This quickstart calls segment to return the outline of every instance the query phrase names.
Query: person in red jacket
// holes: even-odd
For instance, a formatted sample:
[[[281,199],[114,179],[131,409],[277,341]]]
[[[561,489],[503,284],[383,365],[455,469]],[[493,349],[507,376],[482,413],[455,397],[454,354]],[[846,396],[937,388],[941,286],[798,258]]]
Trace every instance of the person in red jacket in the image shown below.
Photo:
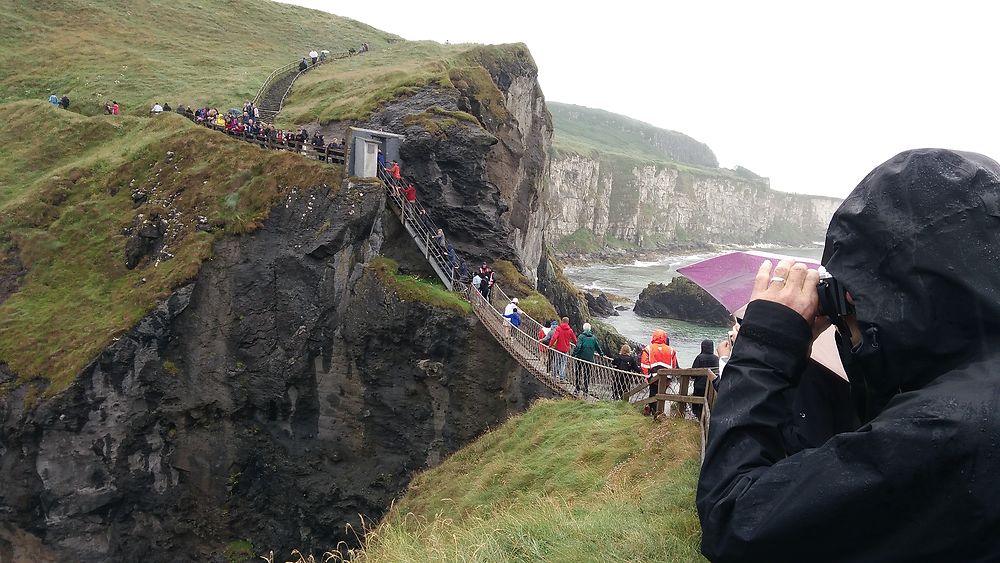
[[[398,162],[394,160],[391,164],[388,171],[391,178],[395,181],[401,181],[401,170]]]
[[[648,379],[660,369],[677,369],[679,366],[676,353],[668,344],[668,335],[665,330],[657,329],[652,333],[651,342],[643,351],[641,357],[640,365],[642,372]],[[656,393],[657,384],[654,382],[649,385],[649,398],[655,397]]]
[[[402,190],[403,195],[408,202],[412,203],[416,202],[416,191],[415,187],[410,183],[406,188]]]
[[[549,347],[556,350],[560,354],[555,354],[552,360],[553,375],[561,381],[565,380],[565,376],[568,358],[567,354],[570,350],[571,346],[576,343],[577,339],[575,334],[570,326],[568,317],[562,317],[561,324],[552,331],[549,343]]]

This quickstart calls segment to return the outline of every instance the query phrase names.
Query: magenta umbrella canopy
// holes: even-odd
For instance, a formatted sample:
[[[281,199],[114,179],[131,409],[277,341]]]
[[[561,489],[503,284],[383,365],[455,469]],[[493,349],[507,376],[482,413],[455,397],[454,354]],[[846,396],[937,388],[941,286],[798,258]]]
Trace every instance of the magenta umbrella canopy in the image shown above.
[[[750,299],[755,276],[761,264],[766,260],[772,260],[772,265],[783,259],[790,259],[807,264],[811,268],[818,268],[820,264],[814,260],[755,251],[736,251],[691,264],[678,269],[677,271],[707,291],[731,313],[747,305]]]

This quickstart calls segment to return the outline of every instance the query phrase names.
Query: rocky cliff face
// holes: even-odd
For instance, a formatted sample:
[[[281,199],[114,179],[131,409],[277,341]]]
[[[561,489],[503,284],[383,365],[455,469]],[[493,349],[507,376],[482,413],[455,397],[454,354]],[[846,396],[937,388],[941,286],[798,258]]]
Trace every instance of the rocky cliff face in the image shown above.
[[[194,282],[180,289],[102,354],[60,396],[35,402],[30,387],[21,387],[0,402],[0,561],[57,559],[79,561],[202,561],[218,559],[228,542],[247,539],[261,550],[324,549],[355,537],[344,524],[360,529],[359,514],[377,519],[417,470],[427,467],[547,391],[510,359],[473,317],[400,300],[364,264],[373,254],[399,243],[383,225],[386,220],[380,189],[353,185],[334,194],[318,189],[292,193],[255,234],[222,239]],[[0,384],[13,377],[0,371]]]
[[[435,222],[443,226],[459,253],[475,261],[510,260],[534,283],[542,256],[544,231],[547,226],[545,199],[545,176],[552,125],[537,78],[537,68],[524,45],[485,47],[467,55],[467,64],[450,70],[448,85],[435,84],[383,107],[364,125],[404,134],[406,138],[400,150],[404,173],[419,186],[418,198],[429,209]]]
[[[593,237],[599,244],[603,242],[646,249],[654,249],[688,241],[743,244],[766,243],[800,243],[822,240],[830,217],[840,202],[836,199],[792,194],[771,190],[766,179],[680,166],[649,164],[625,158],[583,156],[569,152],[559,152],[550,162],[550,184],[546,201],[549,209],[550,238],[554,241],[575,233]]]

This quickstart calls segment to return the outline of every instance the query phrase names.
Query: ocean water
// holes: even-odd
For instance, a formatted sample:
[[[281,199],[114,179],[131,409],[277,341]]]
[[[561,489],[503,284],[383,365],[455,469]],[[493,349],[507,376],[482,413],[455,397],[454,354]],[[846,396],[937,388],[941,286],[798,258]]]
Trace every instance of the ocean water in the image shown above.
[[[596,264],[588,266],[571,266],[564,269],[567,277],[579,287],[586,289],[595,289],[635,300],[643,289],[651,282],[666,284],[677,275],[677,268],[714,256],[735,250],[750,250],[745,248],[737,248],[724,251],[687,255],[665,255],[656,260],[642,261],[620,265]],[[704,326],[672,319],[657,319],[641,317],[629,311],[619,311],[619,316],[602,320],[614,326],[625,336],[638,342],[648,342],[653,331],[657,329],[665,329],[670,336],[671,346],[676,350],[680,367],[689,367],[700,350],[701,341],[707,338],[717,343],[725,338],[728,328],[724,327]],[[821,257],[823,247],[780,247],[766,246],[753,249],[774,253],[817,259]]]

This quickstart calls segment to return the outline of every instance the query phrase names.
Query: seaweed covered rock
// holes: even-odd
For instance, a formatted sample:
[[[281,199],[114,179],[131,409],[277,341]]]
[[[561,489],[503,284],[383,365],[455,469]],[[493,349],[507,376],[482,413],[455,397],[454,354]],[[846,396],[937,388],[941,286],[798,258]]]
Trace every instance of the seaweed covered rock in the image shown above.
[[[709,325],[729,326],[729,312],[707,292],[686,278],[676,276],[668,285],[652,282],[640,293],[633,310],[640,316],[660,318],[668,318]]]

